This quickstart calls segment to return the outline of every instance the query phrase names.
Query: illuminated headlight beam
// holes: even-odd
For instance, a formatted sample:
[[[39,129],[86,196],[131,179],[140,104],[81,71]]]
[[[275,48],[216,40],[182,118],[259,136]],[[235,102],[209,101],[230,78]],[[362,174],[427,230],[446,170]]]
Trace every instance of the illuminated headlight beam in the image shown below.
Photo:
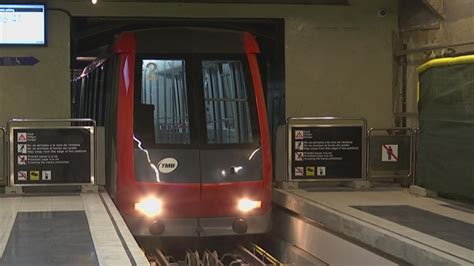
[[[239,201],[237,206],[239,210],[245,213],[257,208],[260,208],[262,204],[262,202],[260,201],[256,201],[245,198],[240,200]]]
[[[151,218],[156,216],[160,214],[162,210],[162,201],[152,196],[143,199],[139,202],[135,204],[135,209],[142,213]]]

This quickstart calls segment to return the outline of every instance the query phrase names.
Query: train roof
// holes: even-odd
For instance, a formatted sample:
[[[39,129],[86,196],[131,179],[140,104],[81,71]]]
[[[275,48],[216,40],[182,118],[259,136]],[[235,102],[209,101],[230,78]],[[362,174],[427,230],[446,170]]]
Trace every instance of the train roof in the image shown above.
[[[115,42],[109,49],[107,53],[97,58],[82,71],[80,77],[85,76],[98,67],[102,65],[111,54],[133,49],[137,54],[216,54],[233,54],[256,53],[260,52],[258,44],[252,34],[248,32],[235,30],[200,27],[162,27],[160,28],[151,28],[126,31],[120,33]]]
[[[204,54],[240,54],[249,52],[249,47],[253,47],[250,52],[257,53],[259,52],[258,46],[253,35],[247,32],[224,29],[194,27],[165,27],[159,28],[144,29],[125,32],[120,35],[115,44],[115,50],[128,46],[126,42],[131,41],[126,37],[134,34],[135,42],[135,48],[136,53],[149,54],[191,54],[195,53]]]

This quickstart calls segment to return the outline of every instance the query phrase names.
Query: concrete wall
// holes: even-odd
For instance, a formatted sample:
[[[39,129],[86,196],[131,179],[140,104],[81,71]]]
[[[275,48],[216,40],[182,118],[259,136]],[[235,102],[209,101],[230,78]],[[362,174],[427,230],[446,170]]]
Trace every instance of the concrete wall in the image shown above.
[[[430,59],[438,57],[447,56],[453,51],[459,54],[469,53],[474,54],[474,1],[470,0],[444,0],[443,9],[444,19],[439,19],[438,25],[427,30],[414,30],[401,33],[400,36],[401,42],[407,45],[407,50],[413,50],[438,46],[443,46],[447,47],[454,45],[451,49],[425,49],[421,52],[411,53],[407,56],[407,112],[417,113],[417,100],[416,95],[418,76],[416,72],[417,67]],[[416,116],[412,116],[408,121],[411,126],[415,127],[419,124]],[[423,21],[419,21],[419,25],[423,25]],[[458,46],[457,44],[467,44]]]
[[[363,116],[368,118],[371,126],[390,126],[392,119],[392,57],[391,32],[397,28],[397,0],[353,0],[350,6],[267,5],[219,4],[164,4],[124,2],[120,3],[100,2],[95,7],[87,1],[48,1],[49,7],[65,8],[75,16],[187,17],[281,18],[285,18],[286,88],[286,116],[321,115],[340,115]],[[385,8],[389,14],[383,18],[377,16],[378,8]]]
[[[59,8],[67,10],[74,16],[121,16],[142,17],[271,18],[285,18],[286,116],[318,116],[322,115],[365,116],[369,121],[370,126],[377,127],[391,126],[392,120],[392,51],[391,32],[397,29],[397,0],[352,0],[350,6],[267,5],[225,4],[170,4],[123,2],[100,2],[95,7],[88,1],[66,1],[52,0],[47,2],[49,8]],[[29,67],[0,67],[0,125],[4,126],[9,118],[59,118],[68,117],[70,113],[70,74],[69,70],[70,52],[70,19],[65,13],[51,10],[48,15],[48,47],[0,47],[0,56],[33,56],[41,60],[37,65]],[[377,11],[384,7],[388,12],[386,17],[379,17]]]
[[[16,66],[12,67],[0,66],[0,127],[5,127],[8,120],[12,118],[60,118],[69,117],[70,111],[70,101],[69,68],[70,56],[69,41],[69,17],[64,13],[56,11],[51,11],[47,17],[48,47],[0,47],[0,57],[10,57],[33,56],[41,61],[33,66]],[[3,164],[1,163],[3,159],[3,145],[0,144],[0,175],[3,173]],[[0,177],[0,185],[4,184],[5,180]]]
[[[16,66],[12,67],[0,66],[0,125],[5,126],[9,118],[63,118],[69,116],[70,108],[69,61],[70,63],[69,32],[69,18],[65,13],[56,11],[50,11],[47,18],[48,43],[47,47],[0,47],[0,56],[12,57],[27,56],[35,56],[40,62],[33,66]]]

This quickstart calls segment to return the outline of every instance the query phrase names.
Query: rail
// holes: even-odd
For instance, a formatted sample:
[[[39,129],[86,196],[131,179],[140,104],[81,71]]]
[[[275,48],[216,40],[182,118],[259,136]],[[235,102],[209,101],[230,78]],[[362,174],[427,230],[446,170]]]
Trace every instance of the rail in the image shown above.
[[[184,250],[184,260],[176,260],[170,256],[165,256],[163,251],[158,248],[153,248],[147,255],[151,265],[156,266],[172,266],[176,265],[197,266],[212,266],[235,265],[283,265],[274,257],[267,252],[261,247],[253,243],[249,243],[248,247],[242,245],[238,245],[228,250],[228,252],[224,252],[220,258],[216,250],[203,249],[202,255],[197,251],[188,249]]]

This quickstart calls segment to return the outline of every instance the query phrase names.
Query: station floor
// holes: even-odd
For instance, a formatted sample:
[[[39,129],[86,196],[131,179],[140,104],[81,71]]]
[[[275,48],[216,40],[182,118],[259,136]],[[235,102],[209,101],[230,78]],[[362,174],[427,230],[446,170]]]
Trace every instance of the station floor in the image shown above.
[[[273,200],[277,205],[328,228],[332,233],[355,240],[400,260],[416,265],[474,265],[474,210],[472,206],[436,198],[418,197],[401,188],[375,189],[361,191],[339,188],[318,188],[292,189],[291,190],[273,189]],[[12,196],[0,195],[0,266],[13,265],[150,265],[106,192],[64,196]],[[298,239],[309,237],[298,231]],[[344,256],[344,250],[340,250],[340,255]],[[326,252],[322,249],[314,252]]]
[[[124,222],[107,193],[80,194],[68,196],[0,196],[0,265],[150,265],[127,228]]]
[[[334,188],[307,188],[288,190],[275,189],[273,194],[274,200],[277,204],[320,223],[339,233],[363,242],[371,246],[405,261],[418,265],[447,265],[451,264],[474,265],[474,210],[471,205],[461,204],[436,198],[421,197],[410,194],[407,190],[400,188],[377,189],[362,191]]]

